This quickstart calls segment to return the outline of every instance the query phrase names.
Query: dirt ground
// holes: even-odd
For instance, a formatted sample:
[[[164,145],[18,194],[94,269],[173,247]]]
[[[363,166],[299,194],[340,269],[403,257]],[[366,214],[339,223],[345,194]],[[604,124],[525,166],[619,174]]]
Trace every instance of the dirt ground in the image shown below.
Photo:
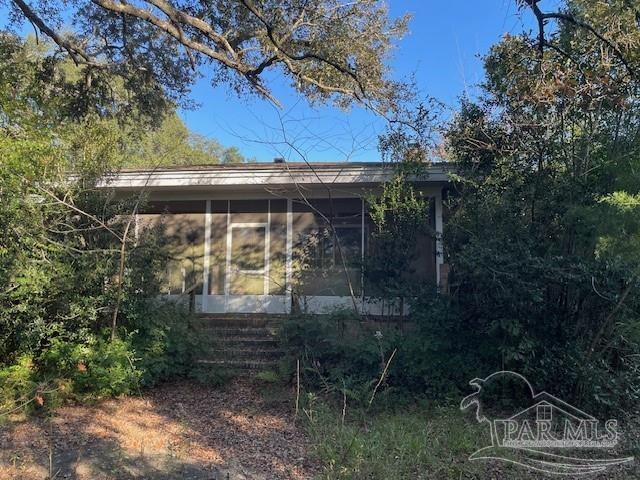
[[[147,392],[141,397],[126,397],[108,400],[93,406],[66,406],[58,410],[52,424],[42,418],[12,419],[0,426],[0,479],[41,480],[49,476],[49,453],[51,449],[54,478],[81,480],[129,479],[258,480],[313,478],[318,468],[308,457],[308,443],[301,426],[295,424],[287,392],[264,394],[263,388],[248,380],[237,379],[223,387],[207,387],[187,382],[162,385]]]

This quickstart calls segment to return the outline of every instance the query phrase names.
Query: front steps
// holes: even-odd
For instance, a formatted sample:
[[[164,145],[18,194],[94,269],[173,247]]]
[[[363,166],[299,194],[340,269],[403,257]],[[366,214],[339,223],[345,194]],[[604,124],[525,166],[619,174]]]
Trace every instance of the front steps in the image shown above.
[[[249,373],[275,369],[283,353],[278,344],[275,335],[281,317],[251,314],[253,315],[200,315],[195,323],[197,330],[204,336],[207,347],[204,354],[199,363],[213,366],[240,373]]]

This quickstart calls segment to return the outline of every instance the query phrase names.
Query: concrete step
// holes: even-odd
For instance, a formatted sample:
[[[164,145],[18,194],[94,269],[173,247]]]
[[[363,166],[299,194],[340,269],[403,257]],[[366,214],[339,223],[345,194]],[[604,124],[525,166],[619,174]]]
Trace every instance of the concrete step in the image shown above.
[[[200,333],[214,338],[230,338],[234,337],[249,338],[272,338],[274,333],[275,332],[265,327],[210,327],[199,329]]]
[[[271,370],[277,367],[277,363],[276,359],[262,360],[233,359],[215,360],[202,359],[197,362],[203,365],[209,365],[213,367],[223,368],[227,370],[248,371],[252,371]]]
[[[232,348],[225,344],[218,348],[214,348],[205,353],[206,358],[202,360],[224,360],[228,359],[241,360],[270,360],[279,358],[285,353],[281,350],[276,348],[262,348],[258,349],[252,348]]]
[[[261,349],[278,348],[278,342],[274,337],[252,336],[226,336],[216,337],[212,336],[212,347],[218,347],[223,346],[227,348],[236,349],[247,348],[260,350]]]
[[[208,328],[213,326],[218,327],[275,327],[286,317],[275,315],[245,314],[201,314],[194,322],[194,326]]]
[[[253,315],[228,314],[224,315],[201,315],[194,321],[194,325],[206,342],[210,340],[210,345],[203,354],[199,364],[209,365],[213,368],[235,371],[239,373],[273,369],[277,367],[277,360],[283,355],[283,351],[278,348],[278,343],[275,334],[277,330],[280,318],[272,315]]]

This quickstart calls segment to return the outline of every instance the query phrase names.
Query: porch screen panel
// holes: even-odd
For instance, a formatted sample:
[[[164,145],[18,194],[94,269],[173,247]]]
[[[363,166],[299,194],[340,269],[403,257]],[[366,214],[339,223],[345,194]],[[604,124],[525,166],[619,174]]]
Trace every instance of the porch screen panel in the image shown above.
[[[294,289],[303,295],[318,296],[349,296],[352,289],[356,296],[361,295],[362,219],[362,204],[360,198],[326,200],[293,201],[293,269]]]
[[[430,198],[429,215],[429,231],[419,236],[416,243],[416,249],[411,266],[411,271],[417,280],[429,282],[435,284],[436,280],[436,243],[434,234],[435,230],[435,202],[433,198]]]
[[[206,205],[204,201],[169,201],[165,202],[155,201],[148,204],[141,212],[138,217],[138,229],[140,241],[144,241],[146,235],[158,235],[168,257],[161,287],[162,292],[174,295],[183,293],[193,288],[195,294],[202,294],[202,279],[204,260],[204,236],[205,214]]]
[[[211,227],[210,250],[210,264],[209,295],[224,295],[224,291],[226,275],[226,248],[227,228],[228,202],[225,200],[213,200],[211,203]]]
[[[269,295],[284,295],[286,292],[286,244],[287,222],[287,200],[273,199],[270,202],[270,242]]]
[[[407,269],[402,273],[403,281],[421,283],[425,282],[435,284],[436,276],[435,252],[436,246],[434,234],[435,228],[435,204],[433,198],[429,198],[428,228],[416,238],[416,243],[410,254],[411,259]],[[370,216],[366,215],[365,222],[369,237],[365,252],[370,261],[365,272],[365,297],[384,297],[385,280],[390,275],[385,271],[384,262],[377,263],[376,257],[383,254],[376,248],[376,238],[375,233],[377,228]]]

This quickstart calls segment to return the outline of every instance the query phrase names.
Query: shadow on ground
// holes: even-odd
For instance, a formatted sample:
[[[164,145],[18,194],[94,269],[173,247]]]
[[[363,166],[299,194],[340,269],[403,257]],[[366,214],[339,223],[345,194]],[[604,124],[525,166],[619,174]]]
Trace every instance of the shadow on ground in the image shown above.
[[[195,480],[300,479],[312,478],[318,467],[308,459],[308,442],[301,427],[296,425],[284,391],[282,401],[265,402],[253,382],[245,380],[236,380],[223,387],[207,387],[188,382],[173,383],[154,388],[142,397],[126,397],[105,401],[93,406],[67,406],[58,410],[51,426],[44,418],[13,420],[0,427],[0,479],[45,479],[49,474],[49,445],[53,446],[52,465],[55,478],[81,480],[114,479],[191,479]]]

